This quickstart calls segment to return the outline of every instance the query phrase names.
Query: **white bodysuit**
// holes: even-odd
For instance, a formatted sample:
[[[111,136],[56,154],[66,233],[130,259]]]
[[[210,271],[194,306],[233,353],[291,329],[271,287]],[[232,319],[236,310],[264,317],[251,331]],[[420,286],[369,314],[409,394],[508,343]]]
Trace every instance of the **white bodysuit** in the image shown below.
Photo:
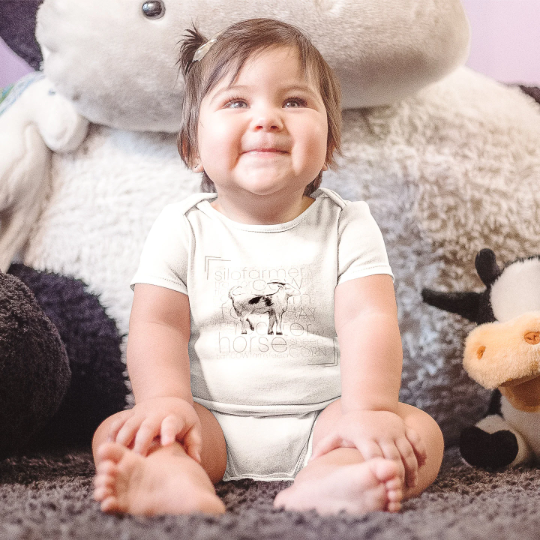
[[[188,295],[191,309],[191,337],[189,343],[192,393],[195,401],[206,407],[215,415],[223,430],[227,444],[228,458],[225,480],[248,478],[272,480],[291,480],[304,465],[311,451],[311,436],[317,415],[341,394],[338,344],[334,324],[334,292],[337,285],[348,280],[376,274],[392,274],[381,234],[365,202],[346,202],[332,191],[322,188],[311,195],[316,201],[293,221],[274,225],[248,225],[232,221],[210,206],[216,194],[196,194],[184,201],[166,206],[152,227],[141,256],[140,266],[132,282],[162,286]]]

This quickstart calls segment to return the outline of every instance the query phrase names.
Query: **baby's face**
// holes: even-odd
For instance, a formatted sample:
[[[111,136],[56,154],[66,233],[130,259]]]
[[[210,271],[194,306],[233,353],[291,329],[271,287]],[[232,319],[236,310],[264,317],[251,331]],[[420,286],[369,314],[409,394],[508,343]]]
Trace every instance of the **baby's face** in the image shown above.
[[[237,197],[243,194],[272,195],[279,193],[295,196],[317,177],[321,170],[325,169],[328,130],[327,113],[316,82],[303,73],[297,51],[291,48],[281,47],[267,50],[246,61],[235,82],[226,76],[206,95],[201,104],[198,129],[198,166],[194,169],[199,172],[205,171],[216,186],[218,195],[235,193]]]

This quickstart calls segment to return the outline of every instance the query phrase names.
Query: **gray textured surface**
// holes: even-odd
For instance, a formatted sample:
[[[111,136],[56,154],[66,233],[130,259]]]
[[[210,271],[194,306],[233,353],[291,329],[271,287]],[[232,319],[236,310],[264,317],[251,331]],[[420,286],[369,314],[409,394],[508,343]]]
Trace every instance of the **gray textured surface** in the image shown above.
[[[346,539],[406,540],[441,539],[456,540],[488,538],[493,540],[518,538],[524,540],[539,538],[540,469],[524,468],[498,473],[489,473],[469,468],[461,464],[455,449],[447,451],[441,474],[433,486],[419,498],[405,503],[403,511],[398,514],[375,513],[363,516],[320,517],[313,513],[296,513],[273,510],[272,501],[281,484],[246,481],[218,485],[218,492],[225,502],[228,510],[227,515],[216,517],[198,515],[145,518],[103,515],[91,497],[93,469],[90,453],[76,450],[66,454],[40,454],[0,461],[0,539],[94,539],[149,540],[153,539],[198,540],[327,540]]]

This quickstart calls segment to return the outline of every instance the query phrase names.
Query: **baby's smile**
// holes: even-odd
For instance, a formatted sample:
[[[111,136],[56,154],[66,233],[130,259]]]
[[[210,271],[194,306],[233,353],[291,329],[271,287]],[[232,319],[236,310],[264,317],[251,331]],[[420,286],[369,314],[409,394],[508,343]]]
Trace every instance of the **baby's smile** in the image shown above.
[[[244,154],[255,155],[262,157],[266,156],[271,157],[277,155],[284,155],[290,153],[285,150],[281,150],[277,148],[256,148],[248,150],[243,152]]]

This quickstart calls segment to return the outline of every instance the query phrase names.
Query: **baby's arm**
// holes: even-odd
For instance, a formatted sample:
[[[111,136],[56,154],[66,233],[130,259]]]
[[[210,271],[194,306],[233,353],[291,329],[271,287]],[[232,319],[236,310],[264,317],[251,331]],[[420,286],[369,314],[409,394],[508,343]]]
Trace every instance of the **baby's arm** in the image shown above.
[[[344,413],[351,410],[383,410],[393,412],[397,411],[401,382],[402,360],[403,356],[397,316],[397,309],[392,280],[389,275],[374,275],[344,282],[337,287],[335,293],[335,326],[339,341],[340,353],[342,389],[342,405]]]
[[[123,412],[111,429],[109,438],[127,446],[132,444],[135,451],[145,455],[156,436],[161,436],[161,445],[168,445],[179,439],[190,456],[200,462],[201,438],[201,428],[199,419],[194,409],[190,383],[190,369],[188,351],[190,332],[190,313],[188,296],[162,287],[138,283],[135,288],[133,305],[131,315],[127,354],[127,364],[136,404],[133,409]]]
[[[392,280],[389,275],[374,275],[348,281],[337,286],[335,293],[335,323],[340,349],[342,395],[341,399],[342,417],[331,434],[321,441],[314,450],[314,458],[340,446],[354,446],[361,451],[365,459],[379,456],[402,461],[407,484],[412,486],[416,482],[418,467],[425,459],[425,447],[415,431],[407,427],[397,412],[402,366],[402,349],[397,317],[397,310]]]

